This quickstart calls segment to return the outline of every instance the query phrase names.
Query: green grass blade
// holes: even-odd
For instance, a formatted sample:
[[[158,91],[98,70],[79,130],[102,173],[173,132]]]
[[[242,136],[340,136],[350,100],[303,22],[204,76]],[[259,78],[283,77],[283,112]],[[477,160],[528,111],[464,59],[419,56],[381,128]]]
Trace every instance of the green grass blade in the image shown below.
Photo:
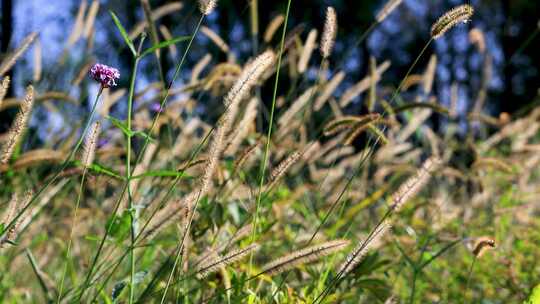
[[[169,40],[163,41],[145,50],[140,56],[141,58],[146,56],[150,54],[159,49],[163,48],[185,41],[189,40],[192,36],[179,36],[181,37],[176,37]]]
[[[109,11],[110,14],[113,20],[113,21],[118,29],[128,47],[133,55],[134,57],[137,54],[134,46],[125,29],[122,25],[118,17],[111,11]]]

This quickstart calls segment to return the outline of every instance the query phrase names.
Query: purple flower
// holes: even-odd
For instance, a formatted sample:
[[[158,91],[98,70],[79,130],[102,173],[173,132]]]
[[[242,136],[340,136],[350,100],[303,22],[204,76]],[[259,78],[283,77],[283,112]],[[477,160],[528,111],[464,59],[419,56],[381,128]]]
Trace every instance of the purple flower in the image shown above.
[[[150,109],[154,112],[162,112],[163,108],[162,110],[161,106],[159,102],[155,102],[150,105]]]
[[[117,85],[115,81],[120,78],[120,72],[115,68],[110,67],[106,65],[100,64],[94,64],[90,70],[90,74],[92,78],[101,84],[103,88],[107,88],[112,87]]]

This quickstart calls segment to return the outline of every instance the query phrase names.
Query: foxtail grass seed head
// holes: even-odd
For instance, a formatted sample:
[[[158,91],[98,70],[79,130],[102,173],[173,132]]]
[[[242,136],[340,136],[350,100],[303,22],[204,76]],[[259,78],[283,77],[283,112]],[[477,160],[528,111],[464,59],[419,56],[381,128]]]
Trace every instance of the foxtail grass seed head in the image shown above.
[[[18,48],[11,53],[7,55],[0,65],[0,76],[2,76],[10,70],[14,66],[17,61],[24,53],[36,38],[38,35],[38,33],[34,32],[25,37],[25,38]]]
[[[214,258],[202,263],[197,270],[197,278],[202,279],[208,276],[208,275],[217,271],[222,267],[229,265],[238,261],[242,259],[252,252],[256,251],[260,248],[260,244],[254,243],[242,249],[235,250],[229,253],[222,257]]]
[[[279,164],[271,173],[270,177],[271,183],[272,184],[276,183],[286,172],[301,156],[301,152],[295,151],[288,157],[281,162]]]
[[[379,225],[367,239],[362,242],[346,257],[345,261],[341,264],[339,272],[341,278],[345,276],[353,270],[363,259],[369,250],[380,242],[384,235],[391,229],[391,225],[389,221],[384,221]]]
[[[199,8],[202,14],[205,15],[210,15],[213,11],[217,5],[217,0],[199,0]]]
[[[477,258],[479,258],[484,255],[487,250],[496,248],[496,244],[494,240],[492,238],[486,237],[479,237],[475,242],[472,252]]]
[[[330,55],[333,49],[337,33],[337,16],[335,11],[333,7],[328,7],[326,13],[326,18],[323,32],[321,40],[321,44],[320,48],[321,54],[324,58],[328,58]]]
[[[446,13],[437,20],[433,25],[431,29],[431,35],[433,39],[437,39],[441,37],[449,30],[453,27],[460,23],[466,23],[470,20],[474,13],[474,8],[467,4],[456,7]]]
[[[434,156],[428,159],[423,163],[421,168],[417,171],[415,175],[406,180],[400,187],[392,196],[392,202],[393,202],[391,207],[394,212],[396,212],[400,210],[404,204],[421,191],[424,186],[428,183],[431,178],[433,173],[440,167],[442,163],[440,159]]]
[[[102,64],[96,63],[98,64],[93,65],[90,70],[90,74],[93,79],[101,84],[102,87],[105,88],[113,87],[117,85],[116,80],[120,79],[120,73],[118,69]]]
[[[220,158],[226,145],[226,136],[229,131],[240,103],[248,94],[252,88],[267,69],[274,61],[274,53],[271,51],[266,51],[245,67],[240,76],[224,99],[226,110],[219,122],[211,142],[207,164],[201,182],[200,196],[204,196],[210,188],[212,178],[217,167]]]
[[[243,100],[258,80],[274,61],[276,55],[271,51],[266,51],[260,55],[252,62],[246,65],[242,72],[240,76],[235,83],[226,96],[224,102],[227,107],[232,103],[235,103]]]
[[[32,86],[28,86],[25,99],[22,103],[19,111],[15,118],[14,122],[11,128],[8,133],[8,138],[3,147],[2,154],[0,158],[0,164],[6,164],[9,160],[22,134],[25,129],[30,116],[34,100],[34,90]]]
[[[275,275],[294,268],[300,265],[309,263],[344,249],[350,244],[350,240],[333,240],[335,241],[330,241],[320,244],[311,246],[291,253],[270,262],[262,267],[262,271],[260,272],[270,275]]]
[[[90,131],[87,136],[84,144],[82,161],[83,165],[87,168],[93,163],[95,155],[95,150],[97,145],[98,137],[100,130],[100,122],[96,120],[91,127]]]
[[[377,15],[376,18],[377,22],[381,22],[389,16],[402,2],[402,0],[389,0]]]
[[[2,80],[2,83],[0,87],[0,109],[2,104],[2,103],[5,96],[9,88],[10,82],[10,78],[11,77],[7,76]]]

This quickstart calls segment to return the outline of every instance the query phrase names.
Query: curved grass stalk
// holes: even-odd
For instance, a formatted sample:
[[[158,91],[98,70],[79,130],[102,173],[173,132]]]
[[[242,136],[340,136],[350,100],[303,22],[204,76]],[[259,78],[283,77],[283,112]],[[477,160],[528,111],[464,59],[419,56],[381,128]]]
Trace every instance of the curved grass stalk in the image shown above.
[[[78,212],[82,196],[84,189],[84,185],[87,172],[87,167],[84,167],[82,175],[78,194],[74,211],[73,219],[70,232],[70,236],[68,241],[68,245],[66,251],[64,265],[59,288],[58,291],[57,303],[59,304],[62,298],[65,276],[66,276],[68,264],[70,259],[71,249],[75,225],[77,220]]]
[[[272,133],[273,123],[277,94],[281,65],[284,48],[284,45],[290,10],[292,0],[288,0],[280,45],[280,50],[278,55],[278,59],[276,67],[276,77],[275,81],[271,108],[266,142],[264,155],[261,164],[261,168],[259,182],[259,187],[256,204],[256,208],[253,227],[253,231],[250,243],[254,243],[257,232],[258,218],[260,210],[261,199],[267,161],[268,161],[270,142]],[[249,265],[249,274],[252,270],[252,266],[253,254],[250,254]]]

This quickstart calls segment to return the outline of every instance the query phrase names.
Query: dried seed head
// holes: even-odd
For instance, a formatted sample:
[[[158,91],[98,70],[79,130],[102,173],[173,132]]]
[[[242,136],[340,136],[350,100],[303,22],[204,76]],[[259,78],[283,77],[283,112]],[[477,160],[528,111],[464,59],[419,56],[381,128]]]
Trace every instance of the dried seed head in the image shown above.
[[[271,189],[285,174],[290,167],[295,163],[299,160],[298,159],[303,155],[300,152],[296,151],[289,156],[278,164],[278,165],[271,173],[270,178],[270,182],[267,187],[267,189]]]
[[[401,4],[402,0],[389,0],[377,15],[376,18],[377,22],[381,22],[389,15]]]
[[[85,168],[87,168],[93,163],[95,155],[95,151],[97,143],[98,136],[100,131],[100,122],[96,121],[91,127],[86,138],[83,149],[83,155],[81,160]]]
[[[267,51],[260,55],[252,62],[246,65],[238,79],[225,97],[224,102],[226,109],[222,117],[219,121],[210,145],[209,156],[204,174],[201,181],[200,197],[204,196],[210,188],[213,175],[217,167],[218,162],[226,146],[226,136],[230,129],[240,103],[243,100],[274,60],[275,57],[273,51]]]
[[[486,237],[479,237],[475,242],[475,244],[472,253],[478,258],[480,258],[487,250],[492,249],[496,247],[496,243],[495,242],[492,238]]]
[[[431,29],[431,35],[433,39],[437,39],[444,35],[447,31],[456,25],[460,23],[464,23],[468,22],[474,13],[474,8],[467,4],[456,7],[446,13],[437,20],[433,25]]]
[[[217,5],[217,0],[199,0],[199,8],[202,14],[207,15],[211,14]]]
[[[274,35],[277,30],[283,23],[285,19],[283,15],[281,14],[280,14],[273,19],[267,27],[267,28],[264,35],[264,42],[269,43],[272,39]]]
[[[375,246],[390,229],[392,227],[388,221],[384,221],[369,235],[367,239],[362,242],[347,256],[345,260],[340,267],[339,274],[340,272],[340,277],[344,277],[350,272],[359,264],[370,249]]]
[[[274,275],[291,269],[303,264],[315,261],[320,258],[342,250],[349,245],[350,241],[348,240],[335,240],[312,246],[291,253],[270,262],[262,267],[262,271],[260,272],[270,275]]]
[[[337,16],[335,11],[333,7],[328,7],[326,13],[326,19],[323,32],[320,49],[321,53],[324,58],[328,58],[332,51],[335,41],[337,33]]]
[[[2,103],[5,96],[9,88],[10,82],[10,78],[11,77],[7,76],[2,80],[2,84],[0,86],[0,109],[2,104]]]
[[[433,172],[439,168],[441,164],[441,160],[436,157],[431,157],[424,162],[421,168],[417,171],[415,175],[406,180],[392,197],[393,203],[391,207],[393,211],[397,212],[404,204],[418,193],[428,182],[431,178]]]
[[[236,262],[247,256],[250,253],[258,250],[260,246],[256,242],[246,247],[233,251],[220,258],[215,259],[211,259],[207,261],[202,263],[198,268],[197,273],[197,278],[202,279],[212,273],[217,271],[218,269],[222,267]]]
[[[22,211],[30,202],[33,197],[34,193],[31,189],[25,192],[24,196],[21,202],[16,194],[13,195],[10,204],[8,213],[4,219],[6,226],[11,220],[16,220],[14,224],[8,230],[5,235],[0,238],[0,248],[2,248],[6,243],[13,244],[19,232],[21,224],[25,219],[31,211],[21,215],[17,218],[16,214]]]
[[[36,38],[38,35],[38,33],[34,32],[30,34],[23,40],[23,41],[19,47],[10,54],[7,55],[0,65],[0,76],[2,76],[10,70],[16,62],[23,54],[28,48]]]
[[[28,86],[26,96],[23,102],[22,101],[21,107],[8,134],[8,138],[4,145],[2,153],[0,157],[0,164],[6,164],[9,160],[19,140],[22,133],[26,127],[32,108],[34,100],[34,90],[32,86]]]

